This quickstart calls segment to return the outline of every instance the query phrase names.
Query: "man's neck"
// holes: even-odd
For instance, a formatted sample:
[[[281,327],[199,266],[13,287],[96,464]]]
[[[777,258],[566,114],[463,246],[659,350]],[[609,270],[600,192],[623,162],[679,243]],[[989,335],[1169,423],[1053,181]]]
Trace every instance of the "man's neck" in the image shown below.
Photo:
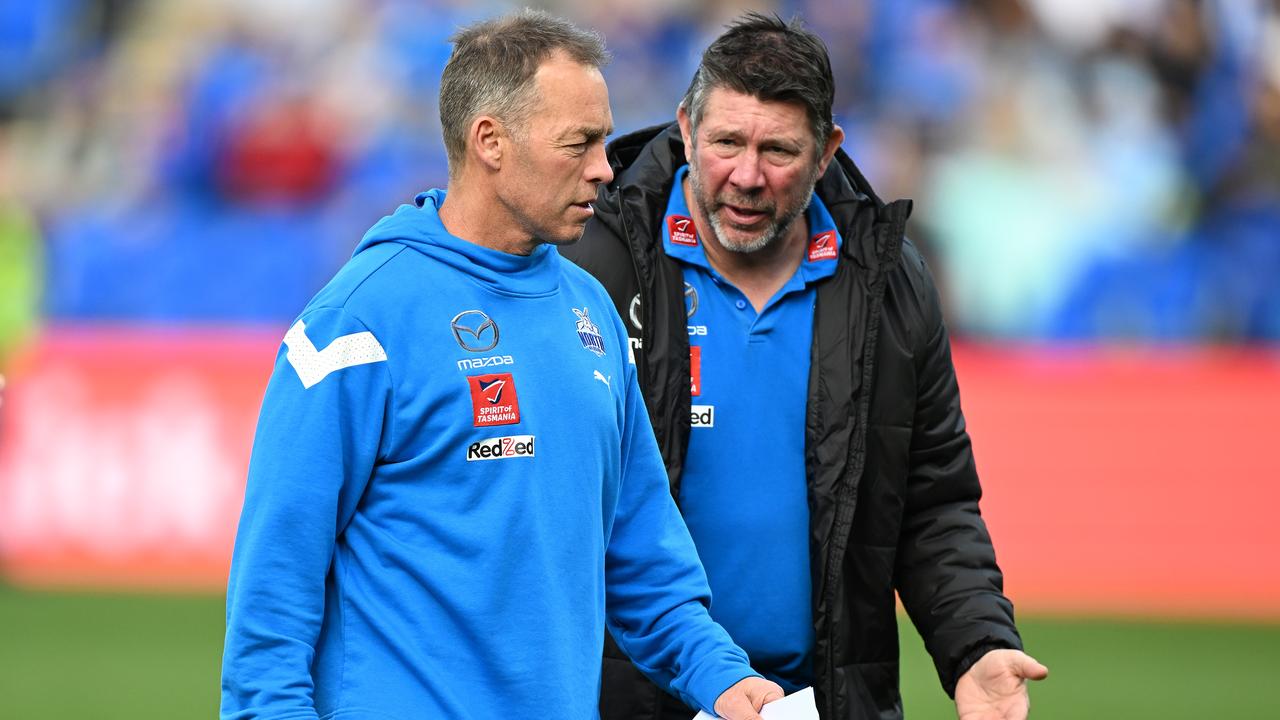
[[[803,259],[807,233],[807,218],[803,215],[797,217],[782,237],[776,239],[763,249],[749,253],[734,252],[723,247],[712,228],[709,219],[702,214],[700,207],[693,197],[690,182],[686,176],[684,183],[685,199],[693,217],[706,256],[711,267],[746,295],[757,312],[761,312],[765,305],[793,276]]]
[[[451,181],[444,201],[439,210],[440,220],[450,234],[474,244],[507,253],[528,256],[542,243],[523,231],[519,225],[494,194],[474,191],[470,183],[463,181]]]

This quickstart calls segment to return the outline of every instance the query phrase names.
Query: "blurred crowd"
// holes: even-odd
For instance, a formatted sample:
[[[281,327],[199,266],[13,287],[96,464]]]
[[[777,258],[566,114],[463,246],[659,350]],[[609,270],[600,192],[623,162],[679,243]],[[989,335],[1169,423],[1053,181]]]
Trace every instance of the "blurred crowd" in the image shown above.
[[[838,86],[836,118],[849,135],[846,147],[883,197],[917,200],[910,232],[931,259],[956,334],[987,339],[1248,342],[1280,340],[1280,0],[803,0],[779,2],[555,0],[541,5],[603,32],[616,58],[606,72],[618,131],[671,120],[702,47],[743,8],[799,15],[828,41]],[[499,0],[44,0],[0,3],[0,360],[40,322],[287,322],[351,251],[365,227],[419,190],[446,183],[435,98],[451,31],[461,24],[511,9]]]

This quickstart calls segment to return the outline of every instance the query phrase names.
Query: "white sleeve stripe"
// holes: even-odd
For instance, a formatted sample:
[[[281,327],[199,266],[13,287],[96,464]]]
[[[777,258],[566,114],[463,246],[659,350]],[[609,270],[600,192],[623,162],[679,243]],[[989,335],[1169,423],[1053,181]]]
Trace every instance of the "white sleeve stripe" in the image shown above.
[[[297,373],[304,387],[308,389],[321,381],[332,372],[354,366],[388,360],[383,348],[370,331],[341,336],[335,339],[322,351],[318,351],[305,333],[306,325],[300,320],[285,334],[284,343],[289,348],[285,357]]]

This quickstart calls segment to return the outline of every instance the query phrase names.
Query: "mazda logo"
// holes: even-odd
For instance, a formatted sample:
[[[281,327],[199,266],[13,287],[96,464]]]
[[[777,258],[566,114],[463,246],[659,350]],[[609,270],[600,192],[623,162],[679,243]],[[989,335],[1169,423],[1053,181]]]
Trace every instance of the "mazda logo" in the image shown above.
[[[688,320],[696,313],[699,303],[696,291],[690,283],[684,282],[684,296],[686,303],[686,316]],[[629,303],[629,316],[633,326],[638,330],[643,328],[639,317],[640,303],[640,295],[638,292]]]
[[[499,341],[499,330],[497,324],[483,312],[478,310],[467,310],[456,315],[451,322],[451,329],[457,343],[464,349],[471,352],[485,352],[495,348]],[[491,333],[491,337],[487,342],[485,339],[486,333]]]
[[[629,317],[634,327],[638,330],[643,329],[639,318],[640,300],[640,295],[638,292],[630,302],[629,309]]]

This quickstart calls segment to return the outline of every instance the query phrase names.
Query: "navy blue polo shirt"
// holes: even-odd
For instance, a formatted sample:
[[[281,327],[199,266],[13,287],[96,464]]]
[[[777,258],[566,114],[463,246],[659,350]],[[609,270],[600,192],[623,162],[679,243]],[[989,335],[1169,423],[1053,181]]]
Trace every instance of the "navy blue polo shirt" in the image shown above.
[[[813,632],[809,551],[809,513],[804,455],[804,430],[816,282],[834,274],[841,240],[829,213],[815,194],[806,212],[810,236],[805,258],[792,276],[758,314],[745,295],[710,266],[682,192],[687,166],[677,171],[662,230],[666,254],[682,263],[685,282],[691,359],[692,429],[678,501],[708,575],[713,596],[711,614],[750,656],[753,667],[791,692],[812,684]]]

